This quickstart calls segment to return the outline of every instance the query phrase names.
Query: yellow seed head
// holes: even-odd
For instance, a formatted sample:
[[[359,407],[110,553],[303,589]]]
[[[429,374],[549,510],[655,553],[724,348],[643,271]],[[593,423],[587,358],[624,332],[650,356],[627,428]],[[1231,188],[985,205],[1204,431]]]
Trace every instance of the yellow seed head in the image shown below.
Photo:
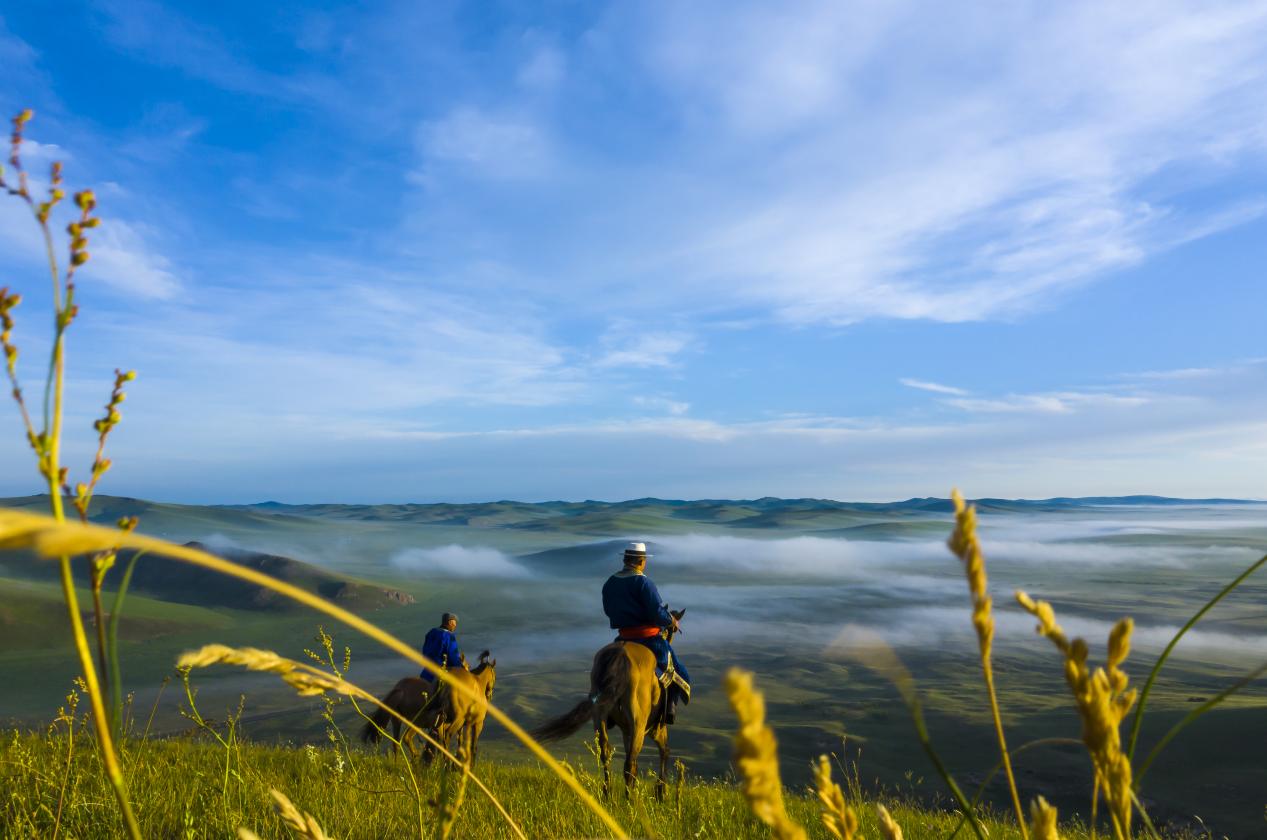
[[[884,805],[877,803],[876,808],[879,828],[881,833],[886,840],[903,840],[903,834],[901,829]]]
[[[821,755],[814,766],[815,790],[820,802],[821,819],[825,827],[831,835],[839,840],[852,840],[856,837],[859,825],[856,813],[846,802],[842,790],[832,779],[831,765],[827,755]]]
[[[1033,840],[1060,840],[1057,828],[1057,809],[1051,805],[1040,795],[1031,804],[1030,810],[1031,816],[1030,832]]]
[[[291,832],[294,836],[308,840],[332,840],[311,815],[300,811],[284,794],[275,789],[270,789],[270,793],[274,800],[274,807],[283,823]]]
[[[734,739],[734,759],[743,780],[742,789],[755,816],[771,827],[773,835],[778,840],[805,840],[806,835],[803,829],[789,818],[785,810],[777,757],[777,743],[773,733],[765,723],[765,706],[763,696],[753,688],[753,674],[733,667],[726,676],[726,690],[732,706],[739,720],[740,727]]]
[[[1120,667],[1129,653],[1133,622],[1129,619],[1120,620],[1109,633],[1107,667],[1092,669],[1088,666],[1088,645],[1083,638],[1067,639],[1056,623],[1053,609],[1044,601],[1035,602],[1023,593],[1017,592],[1017,601],[1040,620],[1038,631],[1049,638],[1064,655],[1064,673],[1083,724],[1082,738],[1098,775],[1105,787],[1108,801],[1116,823],[1128,834],[1132,816],[1132,769],[1121,748],[1120,725],[1135,701],[1136,692],[1128,689],[1129,677]]]

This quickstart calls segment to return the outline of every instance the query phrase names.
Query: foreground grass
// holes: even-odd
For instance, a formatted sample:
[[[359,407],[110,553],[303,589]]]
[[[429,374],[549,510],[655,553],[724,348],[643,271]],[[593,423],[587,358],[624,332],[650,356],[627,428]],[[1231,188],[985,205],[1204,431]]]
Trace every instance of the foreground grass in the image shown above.
[[[146,837],[183,838],[232,837],[239,826],[248,826],[264,838],[289,836],[271,807],[269,788],[281,790],[336,838],[433,837],[436,831],[436,800],[452,801],[455,776],[436,767],[417,771],[421,801],[416,800],[401,758],[358,751],[237,744],[230,750],[202,740],[183,738],[123,744],[122,755],[138,820]],[[64,732],[50,737],[9,732],[0,745],[0,835],[15,838],[53,837],[102,838],[124,836],[117,811],[90,740],[80,733],[69,749]],[[635,836],[671,838],[767,838],[770,831],[754,818],[734,783],[688,779],[680,788],[671,784],[664,802],[655,802],[648,783],[632,802],[618,795],[612,803],[614,814]],[[531,837],[600,837],[603,828],[547,770],[535,766],[480,762],[475,770]],[[944,838],[958,825],[958,815],[899,800],[884,800],[909,838]],[[493,838],[511,836],[488,800],[468,787],[452,837]],[[817,838],[829,837],[819,824],[817,803],[803,792],[789,794],[788,811]],[[872,804],[858,803],[864,837],[879,837]],[[988,818],[990,838],[1020,837],[1013,826]],[[588,787],[598,789],[591,767],[574,768]],[[1063,825],[1063,838],[1088,837],[1081,826]]]

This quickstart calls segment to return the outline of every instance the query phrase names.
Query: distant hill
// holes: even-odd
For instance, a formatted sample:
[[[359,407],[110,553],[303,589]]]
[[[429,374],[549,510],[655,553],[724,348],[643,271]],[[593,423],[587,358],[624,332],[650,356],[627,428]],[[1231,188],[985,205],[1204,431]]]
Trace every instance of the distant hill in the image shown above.
[[[159,601],[203,607],[223,607],[248,610],[284,611],[301,607],[265,587],[155,554],[142,554],[134,570],[130,591]],[[355,611],[364,611],[415,603],[413,596],[395,589],[355,580],[289,557],[233,548],[213,548],[198,542],[188,542],[187,546],[199,549],[284,581]],[[19,562],[7,562],[3,570],[10,576],[36,581],[50,580],[57,575],[57,564],[14,553],[11,557]],[[123,568],[131,560],[132,552],[121,551],[116,568]],[[107,579],[106,589],[111,591],[120,577],[116,573]],[[80,580],[86,579],[87,570],[81,569],[76,573]],[[86,558],[75,558],[75,565],[86,564]]]
[[[889,530],[912,536],[920,531],[919,523],[944,522],[953,509],[949,499],[929,497],[890,502],[852,502],[812,498],[784,499],[772,497],[744,500],[712,499],[690,500],[643,498],[614,502],[591,500],[577,501],[398,504],[285,504],[273,501],[251,504],[202,506],[160,503],[124,497],[96,496],[92,521],[111,524],[121,516],[140,516],[142,532],[179,541],[220,533],[241,546],[255,544],[262,535],[274,540],[266,545],[285,552],[287,536],[308,544],[332,542],[353,525],[362,534],[386,526],[398,526],[396,534],[416,525],[418,539],[440,545],[466,538],[470,531],[483,532],[481,537],[505,545],[549,545],[631,535],[651,536],[688,533],[739,533],[770,532],[849,536],[878,535]],[[1100,507],[1125,508],[1238,505],[1267,505],[1261,501],[1232,499],[1186,499],[1146,495],[1111,497],[1059,497],[1039,500],[984,498],[974,501],[982,514],[1001,513],[1075,512]],[[0,506],[34,510],[46,510],[47,496],[0,499]]]
[[[142,555],[133,574],[132,587],[138,591],[163,600],[205,606],[229,606],[241,609],[283,610],[298,608],[297,604],[269,589],[205,569],[151,555]],[[187,545],[219,556],[319,595],[342,606],[359,611],[414,603],[414,598],[407,593],[353,580],[291,558],[238,549],[211,548],[196,541]],[[120,563],[126,563],[129,557],[121,556]]]

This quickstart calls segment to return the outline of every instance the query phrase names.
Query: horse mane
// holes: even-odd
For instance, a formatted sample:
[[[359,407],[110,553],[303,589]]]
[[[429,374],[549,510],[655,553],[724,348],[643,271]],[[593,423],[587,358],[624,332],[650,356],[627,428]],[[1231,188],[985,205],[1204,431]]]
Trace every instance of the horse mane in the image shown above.
[[[490,650],[486,649],[480,653],[477,666],[473,669],[469,669],[472,675],[479,675],[487,668],[496,668],[496,659],[490,659],[491,654]]]

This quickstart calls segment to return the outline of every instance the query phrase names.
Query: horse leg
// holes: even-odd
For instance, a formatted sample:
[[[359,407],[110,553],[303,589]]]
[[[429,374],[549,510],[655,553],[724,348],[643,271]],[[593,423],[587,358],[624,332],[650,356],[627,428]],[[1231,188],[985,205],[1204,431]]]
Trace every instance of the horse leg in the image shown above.
[[[638,757],[643,747],[645,736],[645,719],[639,720],[633,716],[629,716],[633,719],[625,721],[624,738],[626,753],[624,765],[624,777],[627,795],[631,793],[636,783]]]
[[[475,761],[478,742],[484,726],[484,719],[480,718],[470,724],[470,762],[472,766]]]
[[[595,721],[595,727],[598,744],[600,763],[602,767],[603,781],[602,793],[605,800],[610,796],[610,765],[614,750],[610,741],[606,719]]]
[[[655,729],[652,736],[658,747],[660,759],[660,770],[656,788],[656,799],[662,802],[666,792],[668,768],[670,755],[670,751],[668,743],[668,726],[662,721]]]

